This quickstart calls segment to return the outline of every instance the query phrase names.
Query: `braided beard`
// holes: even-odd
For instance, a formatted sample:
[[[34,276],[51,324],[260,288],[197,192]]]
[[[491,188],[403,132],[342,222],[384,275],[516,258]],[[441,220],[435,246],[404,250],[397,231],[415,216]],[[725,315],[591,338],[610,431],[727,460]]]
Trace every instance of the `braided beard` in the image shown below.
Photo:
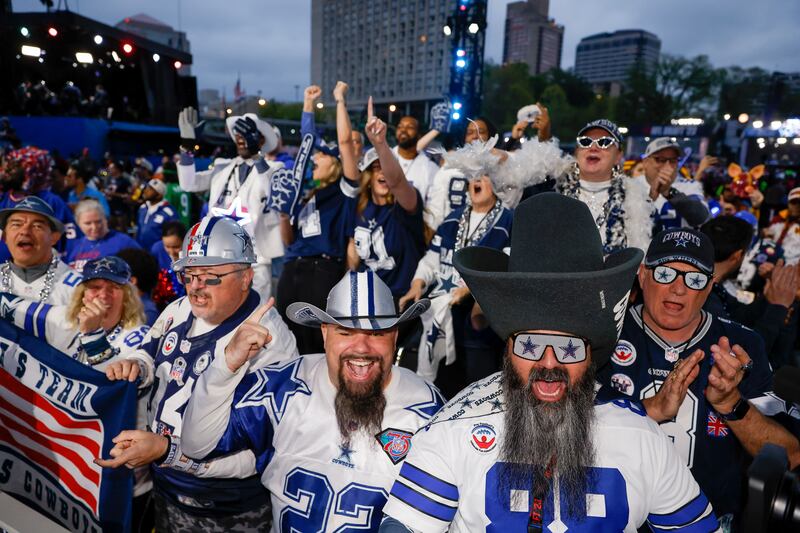
[[[565,503],[571,517],[582,519],[586,512],[586,496],[589,479],[589,469],[594,463],[595,453],[592,441],[592,428],[594,420],[594,370],[590,367],[578,383],[570,383],[568,374],[562,369],[532,369],[526,382],[522,381],[506,356],[504,361],[503,374],[505,405],[505,428],[499,457],[506,465],[500,475],[499,491],[501,495],[518,494],[510,491],[530,490],[535,497],[544,498],[550,490],[552,482],[550,471],[556,469],[562,495],[566,495]],[[563,399],[555,403],[543,402],[535,398],[531,388],[534,380],[564,380],[567,384],[567,392]],[[529,502],[518,502],[525,505]]]

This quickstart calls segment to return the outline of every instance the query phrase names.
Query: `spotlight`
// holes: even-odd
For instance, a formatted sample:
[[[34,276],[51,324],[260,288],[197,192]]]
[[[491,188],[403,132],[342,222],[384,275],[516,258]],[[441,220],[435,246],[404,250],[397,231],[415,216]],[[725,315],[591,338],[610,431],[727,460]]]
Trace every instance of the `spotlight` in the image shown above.
[[[126,42],[127,43],[123,43],[122,48],[123,52],[128,55],[132,54],[134,49],[132,45],[131,44]]]
[[[779,120],[772,120],[770,124],[770,128],[773,130],[777,130],[780,129],[783,123]]]
[[[52,27],[49,27],[47,31],[48,33],[51,37],[55,37],[58,35],[58,31],[56,28],[51,26]]]
[[[119,63],[121,62],[121,58],[120,57],[116,51],[112,51],[111,54],[115,62]]]
[[[39,57],[38,62],[40,63],[44,63],[44,59],[43,57]]]
[[[262,98],[261,97],[258,101],[258,105],[261,106],[265,106],[267,103],[266,99]]]
[[[318,109],[323,109],[324,105],[323,102],[317,102],[316,107]]]
[[[473,22],[468,27],[468,29],[469,33],[474,34],[478,33],[479,29],[480,29],[478,24]]]
[[[763,127],[764,125],[763,121],[759,120],[755,120],[752,124],[754,128],[759,129]]]
[[[29,37],[30,33],[28,29],[28,28],[23,26],[23,27],[20,28],[20,34],[24,37]]]
[[[75,55],[76,59],[79,63],[86,64],[91,64],[94,62],[92,54],[87,52],[76,52]]]
[[[800,137],[797,137],[792,140],[792,144],[796,145],[800,145]]]
[[[21,50],[22,55],[33,57],[40,57],[42,52],[39,47],[26,45],[22,45]]]
[[[452,115],[452,119],[456,121],[460,119],[461,115],[459,112],[454,112]]]
[[[231,108],[227,108],[226,111],[227,114],[230,115],[231,115],[233,111],[232,110]]]
[[[777,139],[777,143],[778,145],[782,145],[787,143],[787,138],[783,137]]]
[[[388,109],[389,109],[390,112],[394,113],[397,109],[396,105],[395,104],[391,104]]]
[[[95,44],[99,45],[102,44],[103,40],[103,38],[100,34],[94,36],[94,40]]]
[[[452,30],[450,26],[449,25],[445,25],[443,28],[443,32],[445,36],[449,36],[452,34]]]
[[[457,57],[464,57],[466,54],[465,50],[463,49],[457,49],[456,54]]]
[[[466,65],[466,61],[463,59],[458,59],[455,63],[456,67],[459,68],[464,68]]]
[[[626,127],[622,126],[618,128],[620,133],[624,135],[628,133],[629,129]]]
[[[742,124],[744,124],[748,122],[750,117],[749,116],[747,113],[741,113],[738,117],[738,122]]]
[[[159,62],[160,60],[160,55],[156,53],[155,52],[152,56],[153,61],[155,62]]]
[[[179,69],[182,67],[182,63],[180,61],[176,60],[173,64],[175,69]]]
[[[461,109],[462,107],[462,103],[458,102],[454,102],[453,105],[453,109],[457,111]]]
[[[728,120],[730,120],[731,116],[729,113],[727,113],[723,115],[723,119],[727,121]]]

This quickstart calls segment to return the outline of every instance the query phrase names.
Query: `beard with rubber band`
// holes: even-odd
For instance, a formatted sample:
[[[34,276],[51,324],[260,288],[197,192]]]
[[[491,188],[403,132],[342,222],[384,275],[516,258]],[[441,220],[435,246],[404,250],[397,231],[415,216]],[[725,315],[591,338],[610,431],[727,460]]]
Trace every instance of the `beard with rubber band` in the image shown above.
[[[343,355],[340,361],[338,376],[338,388],[335,400],[335,409],[337,421],[344,444],[349,444],[354,433],[361,432],[369,436],[377,434],[381,431],[383,417],[386,401],[383,391],[384,362],[380,357],[368,358],[362,355],[354,356]],[[379,366],[379,372],[375,379],[363,384],[350,383],[345,379],[344,370],[348,359],[369,359]]]
[[[562,507],[565,504],[570,516],[579,519],[586,516],[586,497],[589,480],[589,469],[594,463],[595,453],[592,437],[592,428],[594,421],[594,369],[589,367],[579,383],[570,383],[568,374],[561,368],[548,369],[538,368],[532,369],[526,382],[521,381],[507,356],[504,360],[503,375],[505,403],[505,426],[499,458],[507,464],[500,477],[499,489],[501,495],[515,494],[519,496],[525,489],[544,499],[553,484],[548,469],[558,471]],[[537,380],[566,382],[567,391],[563,399],[555,403],[539,401],[533,394],[532,385]],[[514,507],[527,507],[529,502],[511,502]]]

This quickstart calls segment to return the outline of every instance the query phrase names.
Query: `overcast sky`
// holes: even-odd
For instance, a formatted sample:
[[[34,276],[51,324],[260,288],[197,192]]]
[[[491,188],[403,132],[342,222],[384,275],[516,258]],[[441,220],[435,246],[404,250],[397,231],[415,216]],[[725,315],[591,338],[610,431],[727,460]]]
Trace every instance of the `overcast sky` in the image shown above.
[[[263,95],[281,100],[294,100],[296,84],[303,87],[309,82],[310,60],[310,0],[138,0],[131,2],[120,0],[68,0],[69,9],[113,26],[124,17],[142,12],[187,32],[194,58],[193,73],[198,79],[198,88],[225,89],[230,98],[239,71],[244,89],[251,95],[261,90]],[[662,40],[662,52],[687,56],[707,54],[715,66],[758,66],[769,70],[800,71],[800,46],[797,39],[797,25],[800,20],[800,0],[669,0],[665,2],[634,0],[551,0],[550,16],[565,27],[562,68],[573,66],[577,41],[590,34],[627,28],[641,28],[654,33]],[[502,59],[503,29],[507,0],[489,0],[486,57],[499,63]],[[43,11],[39,0],[11,0],[15,11]]]

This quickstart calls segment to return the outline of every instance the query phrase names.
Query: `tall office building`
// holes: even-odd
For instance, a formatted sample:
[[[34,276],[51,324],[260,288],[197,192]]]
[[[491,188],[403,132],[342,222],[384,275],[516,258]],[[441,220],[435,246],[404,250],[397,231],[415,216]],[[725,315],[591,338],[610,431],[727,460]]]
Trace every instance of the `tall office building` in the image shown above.
[[[390,0],[312,0],[312,41],[311,82],[322,86],[324,103],[331,104],[333,100],[331,92],[338,80],[346,81],[350,87],[347,100],[355,106],[364,105],[371,94],[377,104],[396,104],[398,114],[413,113],[421,117],[433,102],[440,101],[448,93],[450,74],[450,40],[443,32],[443,27],[456,6],[452,0],[410,0],[401,2]]]
[[[546,72],[553,68],[560,68],[563,43],[564,27],[555,23],[553,19],[548,18],[549,8],[549,0],[527,0],[508,4],[505,25],[503,63],[526,63],[530,74],[538,74]]]
[[[659,60],[660,55],[661,41],[657,36],[647,31],[636,29],[627,29],[609,33],[600,33],[583,38],[577,46],[575,64],[575,74],[583,78],[593,85],[606,88],[612,94],[618,91],[626,83],[632,67],[639,61],[648,72],[655,68]]]

